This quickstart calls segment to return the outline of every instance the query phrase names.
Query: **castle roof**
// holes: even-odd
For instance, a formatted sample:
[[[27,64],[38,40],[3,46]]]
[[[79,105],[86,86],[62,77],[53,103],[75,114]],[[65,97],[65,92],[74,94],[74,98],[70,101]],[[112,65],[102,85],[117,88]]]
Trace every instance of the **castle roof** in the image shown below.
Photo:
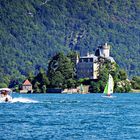
[[[109,46],[106,42],[105,44],[98,47],[99,48],[106,49],[110,49],[110,44]]]
[[[98,57],[93,54],[87,54],[87,56],[82,56],[79,58],[93,58],[95,61]]]

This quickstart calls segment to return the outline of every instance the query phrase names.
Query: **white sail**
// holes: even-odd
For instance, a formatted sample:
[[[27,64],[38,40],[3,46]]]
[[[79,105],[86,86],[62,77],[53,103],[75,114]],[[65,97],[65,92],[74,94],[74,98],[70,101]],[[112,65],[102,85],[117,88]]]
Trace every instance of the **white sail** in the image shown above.
[[[109,74],[109,79],[108,83],[109,81],[108,91],[111,95],[113,93],[114,85],[113,77]]]
[[[113,93],[114,85],[113,77],[109,74],[109,78],[104,90],[104,94],[109,96],[109,95]]]

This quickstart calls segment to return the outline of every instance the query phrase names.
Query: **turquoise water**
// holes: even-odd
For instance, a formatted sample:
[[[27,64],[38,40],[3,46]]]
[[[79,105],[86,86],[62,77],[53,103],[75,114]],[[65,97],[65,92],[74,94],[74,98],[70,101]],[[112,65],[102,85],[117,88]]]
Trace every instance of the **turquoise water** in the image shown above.
[[[101,94],[89,94],[85,95],[71,94],[36,94],[23,95],[19,94],[13,94],[14,98],[13,103],[0,103],[0,140],[16,140],[25,139],[30,140],[34,139],[45,140],[125,140],[140,140],[140,94],[115,94],[116,98],[105,98],[101,97]]]

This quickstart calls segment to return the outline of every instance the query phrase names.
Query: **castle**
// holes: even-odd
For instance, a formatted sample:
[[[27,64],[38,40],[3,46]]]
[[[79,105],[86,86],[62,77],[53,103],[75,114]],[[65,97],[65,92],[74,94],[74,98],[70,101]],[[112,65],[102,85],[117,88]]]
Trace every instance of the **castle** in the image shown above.
[[[95,54],[96,55],[87,53],[87,56],[83,56],[79,58],[77,57],[76,67],[77,71],[77,77],[78,79],[82,78],[97,79],[98,79],[99,73],[99,60],[98,58],[100,57],[105,58],[111,61],[111,62],[115,62],[113,58],[113,57],[110,56],[110,44],[109,46],[106,42],[104,45],[98,47],[96,51],[95,50]]]

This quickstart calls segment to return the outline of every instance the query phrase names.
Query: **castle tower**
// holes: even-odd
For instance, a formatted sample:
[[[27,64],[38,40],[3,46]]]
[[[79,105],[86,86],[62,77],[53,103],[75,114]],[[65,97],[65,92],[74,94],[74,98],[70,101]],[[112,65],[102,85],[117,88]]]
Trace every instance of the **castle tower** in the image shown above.
[[[104,45],[99,48],[100,52],[100,56],[102,56],[106,58],[110,56],[110,44],[109,46],[106,42],[105,45]]]

